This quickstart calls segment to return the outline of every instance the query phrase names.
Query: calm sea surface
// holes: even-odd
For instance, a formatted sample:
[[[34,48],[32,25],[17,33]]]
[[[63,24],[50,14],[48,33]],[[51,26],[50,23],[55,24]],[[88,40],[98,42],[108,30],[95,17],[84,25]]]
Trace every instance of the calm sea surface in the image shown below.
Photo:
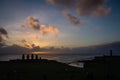
[[[94,56],[83,55],[77,54],[40,54],[39,57],[43,58],[41,59],[55,60],[59,62],[66,63],[72,63],[69,65],[73,65],[78,67],[81,66],[83,65],[79,63],[75,63],[79,60],[87,60],[85,59],[89,60],[87,59],[93,59]],[[16,59],[21,59],[22,55],[16,55],[12,54],[14,55],[0,55],[0,61],[6,61]]]

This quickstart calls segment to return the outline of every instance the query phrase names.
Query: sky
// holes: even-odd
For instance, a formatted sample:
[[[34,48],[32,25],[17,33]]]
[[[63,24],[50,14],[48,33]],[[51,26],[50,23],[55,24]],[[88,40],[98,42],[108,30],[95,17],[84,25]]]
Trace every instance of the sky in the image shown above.
[[[114,42],[116,41],[120,41],[120,36],[119,38],[120,30],[120,9],[119,11],[120,5],[120,0],[0,0],[0,44],[2,47],[4,42],[8,45],[12,45],[16,44],[17,45],[31,48],[34,46],[39,46],[43,48],[46,47],[52,47],[50,46],[57,47],[66,47],[71,48],[88,46]]]

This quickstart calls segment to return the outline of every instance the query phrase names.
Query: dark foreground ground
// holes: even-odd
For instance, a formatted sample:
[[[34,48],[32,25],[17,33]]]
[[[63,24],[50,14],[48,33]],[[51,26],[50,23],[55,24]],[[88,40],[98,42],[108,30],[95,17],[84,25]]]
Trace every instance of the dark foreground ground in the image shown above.
[[[0,62],[0,80],[83,80],[85,79],[84,70],[79,68],[73,67],[63,63],[61,63],[54,61],[43,60],[39,61],[34,61],[31,60],[27,61],[18,61],[4,62]]]
[[[116,63],[108,63],[112,65],[107,65],[109,64],[104,62],[100,63],[96,62],[89,63],[89,67],[88,68],[88,64],[86,68],[79,68],[70,66],[66,64],[54,61],[46,60],[16,60],[12,61],[0,62],[0,80],[120,80],[120,68],[119,61]]]

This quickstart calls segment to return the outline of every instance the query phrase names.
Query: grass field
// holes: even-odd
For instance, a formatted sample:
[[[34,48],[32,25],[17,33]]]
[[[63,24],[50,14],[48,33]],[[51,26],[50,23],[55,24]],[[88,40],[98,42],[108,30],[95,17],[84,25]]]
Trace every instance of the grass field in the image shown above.
[[[0,80],[80,80],[84,78],[84,74],[83,76],[84,73],[83,69],[75,67],[70,66],[66,64],[57,62],[55,61],[42,60],[40,61],[20,61],[4,62],[0,62]]]

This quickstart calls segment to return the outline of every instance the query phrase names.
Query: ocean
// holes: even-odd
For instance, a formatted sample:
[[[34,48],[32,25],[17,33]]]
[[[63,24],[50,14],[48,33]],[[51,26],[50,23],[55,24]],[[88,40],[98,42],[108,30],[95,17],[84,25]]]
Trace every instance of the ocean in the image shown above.
[[[76,61],[81,60],[87,60],[95,58],[94,57],[94,55],[88,55],[74,54],[39,54],[39,57],[43,58],[41,59],[55,60],[59,62],[66,63],[68,64],[69,62],[69,65],[79,67],[83,67],[83,63],[79,63]],[[10,55],[0,55],[0,61],[7,61],[17,59],[21,59],[22,57],[22,55],[20,54],[15,55],[17,54],[12,54]]]

